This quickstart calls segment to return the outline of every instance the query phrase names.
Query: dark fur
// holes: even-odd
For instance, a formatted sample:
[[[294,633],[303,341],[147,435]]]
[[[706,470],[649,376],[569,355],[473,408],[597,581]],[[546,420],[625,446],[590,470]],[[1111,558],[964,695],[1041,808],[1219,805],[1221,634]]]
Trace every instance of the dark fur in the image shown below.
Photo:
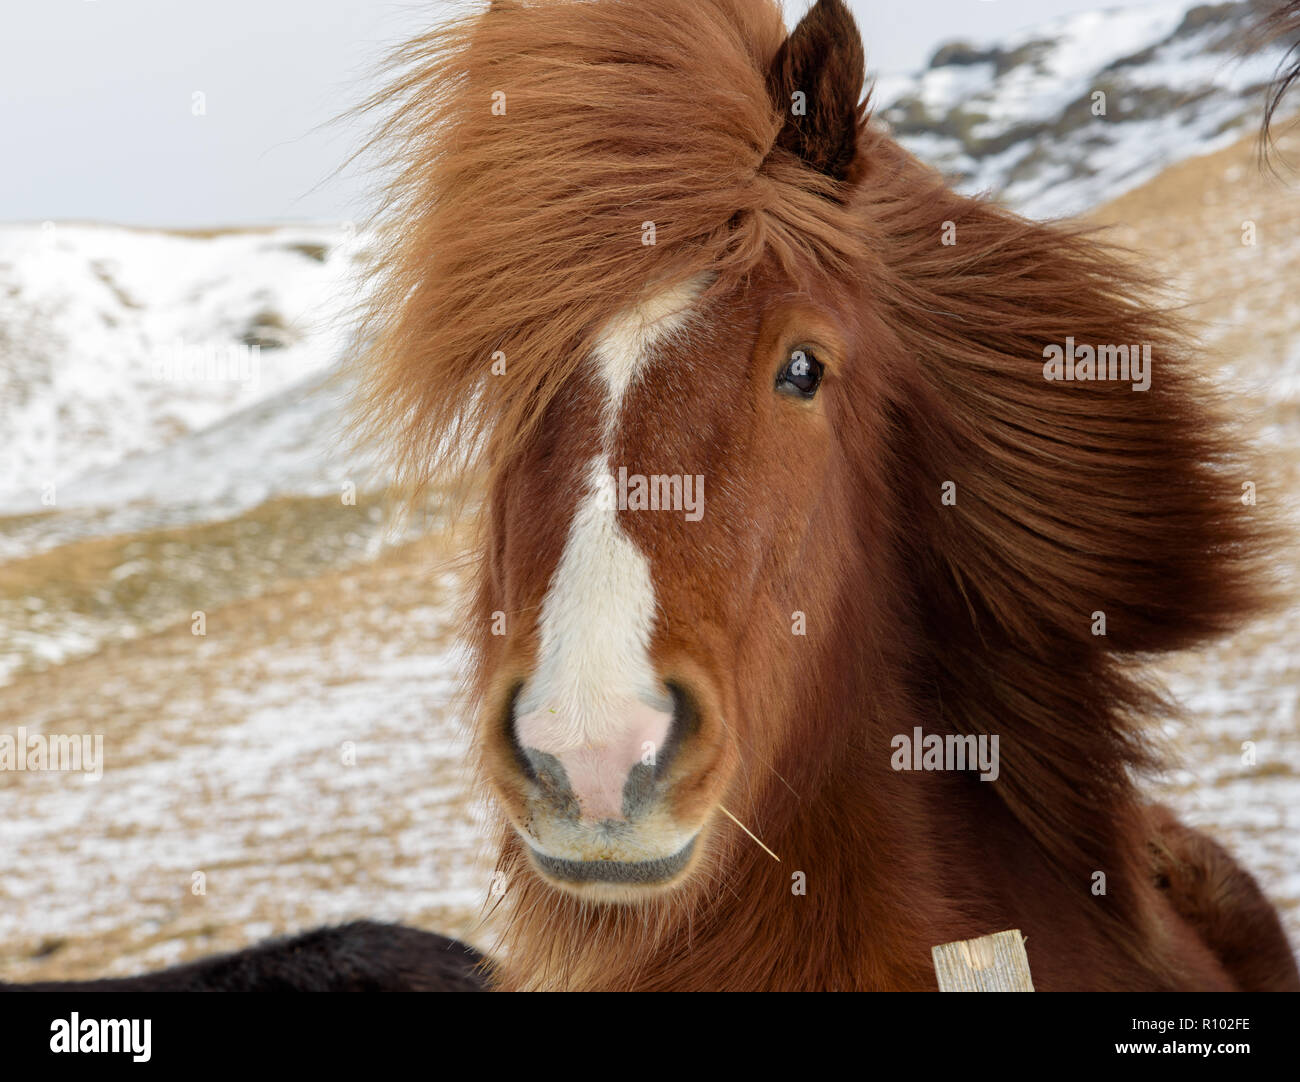
[[[426,992],[486,990],[486,983],[478,967],[483,959],[473,948],[443,936],[398,925],[359,921],[336,927],[322,928],[291,937],[272,940],[240,952],[208,958],[140,976],[92,981],[60,981],[18,985],[0,983],[0,991],[79,992]]]
[[[838,180],[848,180],[855,154],[858,129],[867,111],[866,100],[859,104],[857,89],[865,80],[865,52],[843,5],[832,0],[818,0],[779,49],[767,76],[773,102],[787,111],[785,126],[777,136],[776,145],[799,157],[816,170]],[[806,111],[800,114],[792,111],[793,94],[800,91],[806,98]],[[844,48],[834,47],[841,41],[849,44]]]
[[[1295,964],[1291,961],[1287,939],[1276,911],[1253,878],[1217,842],[1179,822],[1167,808],[1154,808],[1155,834],[1150,846],[1157,886],[1167,897],[1177,912],[1193,927],[1241,988],[1259,991],[1300,991]]]

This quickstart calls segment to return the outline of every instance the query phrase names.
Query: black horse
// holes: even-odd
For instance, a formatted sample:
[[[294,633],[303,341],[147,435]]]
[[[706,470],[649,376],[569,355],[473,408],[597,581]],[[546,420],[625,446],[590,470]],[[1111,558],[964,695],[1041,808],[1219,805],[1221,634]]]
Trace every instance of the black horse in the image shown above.
[[[340,926],[317,929],[297,936],[274,939],[239,952],[208,958],[145,975],[103,980],[0,985],[0,991],[19,992],[224,992],[275,991],[328,992],[405,992],[482,991],[487,989],[482,956],[469,946],[443,936],[395,924],[359,921]]]

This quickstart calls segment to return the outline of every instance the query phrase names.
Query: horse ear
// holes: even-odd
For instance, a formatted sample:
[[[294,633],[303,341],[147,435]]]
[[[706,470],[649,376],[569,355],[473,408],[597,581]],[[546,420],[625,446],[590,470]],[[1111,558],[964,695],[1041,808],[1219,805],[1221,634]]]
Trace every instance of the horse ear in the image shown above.
[[[775,144],[795,154],[812,168],[837,180],[847,180],[855,158],[862,113],[859,103],[865,79],[865,57],[861,38],[852,15],[842,0],[818,0],[777,51],[768,72],[768,87],[773,101],[786,118]]]

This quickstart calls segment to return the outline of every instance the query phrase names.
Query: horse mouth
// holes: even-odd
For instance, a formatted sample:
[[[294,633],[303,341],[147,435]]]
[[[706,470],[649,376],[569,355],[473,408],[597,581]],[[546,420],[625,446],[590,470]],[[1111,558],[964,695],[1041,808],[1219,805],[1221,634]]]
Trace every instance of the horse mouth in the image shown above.
[[[536,865],[545,876],[565,886],[576,887],[603,884],[618,887],[650,887],[667,885],[677,878],[687,867],[695,848],[696,838],[692,837],[681,849],[669,856],[647,860],[625,861],[613,859],[578,860],[548,856],[529,845],[529,851]]]

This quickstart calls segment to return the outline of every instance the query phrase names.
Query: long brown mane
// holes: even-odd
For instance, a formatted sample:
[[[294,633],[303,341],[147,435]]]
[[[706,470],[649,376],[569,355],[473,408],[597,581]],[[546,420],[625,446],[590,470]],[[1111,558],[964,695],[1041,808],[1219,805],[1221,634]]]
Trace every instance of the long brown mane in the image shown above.
[[[1228,631],[1257,610],[1268,591],[1262,567],[1270,530],[1240,498],[1243,484],[1259,474],[1203,383],[1176,318],[1153,303],[1154,289],[1125,254],[1087,232],[1026,222],[987,203],[957,196],[903,155],[891,184],[868,186],[869,216],[880,223],[898,332],[923,372],[909,410],[897,418],[906,448],[893,490],[910,497],[898,527],[922,543],[915,585],[922,623],[930,630],[932,702],[948,726],[962,733],[1001,732],[1015,752],[1001,796],[1062,876],[1077,881],[1086,869],[1123,868],[1120,878],[1141,877],[1146,856],[1130,842],[1140,803],[1133,774],[1155,763],[1143,735],[1147,722],[1172,708],[1138,668],[1152,654],[1189,647]],[[1125,385],[1092,382],[1062,395],[1027,359],[1069,336],[1081,342],[1150,343],[1158,374],[1148,392],[1136,394]],[[936,220],[956,222],[959,253],[942,252],[932,240]],[[957,505],[941,509],[930,496],[945,479],[957,482]],[[1144,922],[1124,908],[1137,894],[1102,912],[1134,928]],[[1105,636],[1095,634],[1089,617],[1106,614]]]
[[[862,534],[885,539],[890,553],[872,557],[898,643],[816,663],[818,717],[857,709],[833,697],[871,668],[880,698],[868,732],[820,727],[774,765],[791,790],[824,792],[813,804],[794,800],[770,777],[745,811],[792,847],[835,849],[836,885],[809,902],[825,941],[786,941],[793,926],[774,890],[759,886],[769,859],[748,844],[716,842],[713,889],[634,908],[589,906],[541,885],[504,828],[502,866],[510,878],[503,981],[522,986],[925,985],[927,959],[888,960],[890,939],[986,930],[1000,900],[961,903],[959,877],[984,857],[958,849],[966,811],[1055,881],[1061,927],[1091,927],[1160,986],[1176,986],[1182,973],[1157,930],[1147,819],[1134,775],[1153,764],[1144,726],[1171,708],[1138,666],[1151,655],[1192,646],[1235,627],[1264,601],[1268,528],[1241,498],[1243,482],[1261,480],[1190,355],[1183,326],[1160,305],[1133,257],[1080,230],[1025,221],[986,200],[959,196],[858,110],[858,172],[845,183],[809,168],[781,138],[787,119],[768,82],[787,33],[771,0],[505,4],[428,33],[400,54],[395,84],[372,104],[393,110],[380,138],[394,169],[384,276],[371,318],[364,407],[369,432],[392,447],[408,480],[425,481],[454,448],[476,448],[494,476],[517,454],[608,318],[647,291],[706,273],[721,296],[771,262],[791,277],[869,292],[875,311],[890,454],[863,472]],[[957,792],[964,812],[933,792],[891,809],[837,766],[915,724],[937,731],[1002,734],[1003,782]],[[1155,361],[1149,392],[1112,382],[1053,384],[1042,379],[1044,343],[1149,344]],[[467,625],[487,680],[493,553],[481,551],[479,592]],[[692,960],[689,943],[771,943],[721,974]],[[872,962],[855,970],[842,907],[850,902],[876,923]],[[1111,885],[1102,903],[1087,888],[1099,869]],[[956,504],[940,502],[943,483],[955,482]],[[1027,870],[1023,889],[1049,891]],[[880,867],[897,868],[897,879],[882,885]]]

